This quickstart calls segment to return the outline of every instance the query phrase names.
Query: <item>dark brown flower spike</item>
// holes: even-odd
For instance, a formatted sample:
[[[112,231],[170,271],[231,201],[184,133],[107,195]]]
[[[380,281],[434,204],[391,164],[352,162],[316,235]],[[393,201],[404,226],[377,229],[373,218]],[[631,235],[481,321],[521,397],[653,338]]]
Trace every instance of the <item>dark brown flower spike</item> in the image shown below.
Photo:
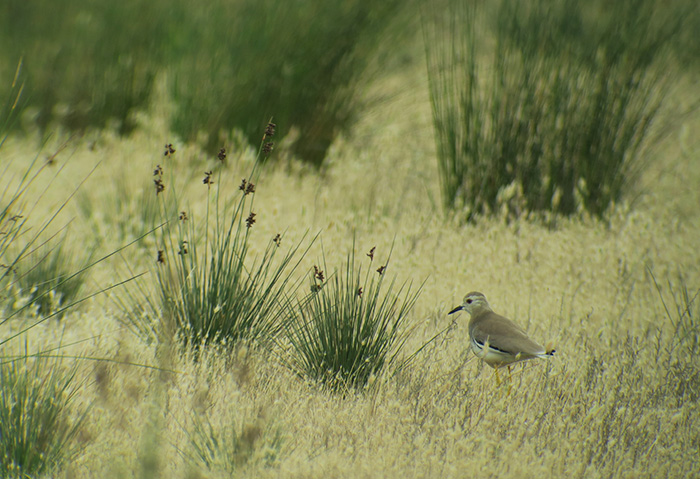
[[[256,222],[255,218],[256,214],[252,212],[251,212],[245,221],[246,223],[247,228],[251,228],[254,223]]]
[[[274,236],[273,241],[277,247],[279,247],[281,243],[281,236],[278,232],[275,237]]]
[[[362,297],[363,292],[363,288],[361,287],[359,287],[357,291],[357,295],[358,297]]]
[[[165,254],[163,250],[158,250],[157,257],[157,263],[161,264],[165,264]]]
[[[156,179],[154,181],[156,192],[157,195],[164,191],[164,184],[161,178],[160,177]]]
[[[255,185],[251,182],[247,182],[247,180],[242,178],[242,182],[239,186],[239,190],[243,191],[245,196],[246,195],[256,192],[255,191]]]
[[[384,265],[377,269],[377,272],[380,274],[378,275],[382,275],[386,269],[386,266]]]
[[[203,184],[207,185],[209,188],[215,183],[213,179],[212,180],[213,171],[209,170],[211,171],[205,172],[205,176],[203,180]]]
[[[268,142],[264,144],[262,148],[262,152],[266,155],[268,155],[272,152],[274,145],[274,143],[272,142]]]
[[[153,176],[162,176],[163,174],[163,170],[161,166],[162,165],[157,165],[153,173]]]
[[[184,255],[188,254],[188,242],[185,240],[184,239],[181,243],[178,253],[180,255]]]
[[[373,246],[367,254],[367,255],[372,262],[374,258],[374,254],[376,247],[377,246]]]
[[[226,157],[226,152],[225,148],[222,147],[219,151],[217,155],[218,160],[222,162],[222,163],[225,161]]]
[[[172,144],[167,144],[166,143],[165,148],[164,156],[170,156],[175,153],[176,150],[174,149]]]
[[[186,212],[185,211],[181,211],[179,216],[179,220],[183,221],[187,221],[188,220],[188,216]]]
[[[264,137],[264,139],[270,137],[274,136],[276,128],[277,125],[275,123],[269,122],[265,130]]]
[[[314,266],[314,277],[320,281],[323,282],[325,279],[324,272],[321,270],[315,265]]]

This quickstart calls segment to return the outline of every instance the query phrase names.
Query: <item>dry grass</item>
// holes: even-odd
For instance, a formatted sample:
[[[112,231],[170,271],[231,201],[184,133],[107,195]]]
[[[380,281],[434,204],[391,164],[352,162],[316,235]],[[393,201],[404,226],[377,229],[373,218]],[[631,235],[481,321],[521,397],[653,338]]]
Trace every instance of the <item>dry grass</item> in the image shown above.
[[[213,347],[197,362],[179,356],[173,346],[142,344],[119,320],[120,311],[108,295],[98,296],[58,321],[49,321],[31,330],[29,346],[86,341],[64,348],[64,353],[103,358],[114,361],[79,361],[79,375],[87,379],[76,393],[76,411],[92,405],[79,434],[83,452],[61,472],[62,477],[230,477],[234,472],[246,477],[691,477],[700,474],[697,456],[700,445],[700,361],[692,346],[700,333],[697,298],[684,316],[682,292],[686,287],[692,300],[700,287],[700,168],[700,141],[690,133],[700,130],[699,115],[683,118],[673,133],[653,150],[653,167],[643,180],[640,197],[631,205],[619,205],[606,224],[585,218],[560,220],[555,228],[494,218],[464,227],[436,212],[438,191],[425,78],[419,73],[404,80],[418,86],[382,105],[355,128],[355,135],[333,144],[328,170],[322,174],[297,171],[296,165],[264,172],[257,186],[251,255],[260,255],[275,233],[286,231],[282,244],[295,245],[307,231],[320,233],[327,265],[340,265],[355,240],[360,251],[374,246],[385,255],[394,243],[390,272],[402,280],[427,281],[407,321],[417,329],[404,350],[409,354],[442,329],[448,329],[397,376],[379,377],[364,394],[332,395],[286,371],[274,354],[241,347],[227,354]],[[131,139],[116,139],[106,133],[77,140],[55,160],[66,168],[47,194],[58,201],[97,161],[104,161],[84,188],[87,196],[106,208],[114,188],[110,178],[124,174],[133,179],[134,201],[151,174],[151,163],[162,162],[162,143],[172,141],[156,119],[147,119]],[[510,389],[497,386],[490,369],[482,367],[467,349],[467,318],[462,314],[452,325],[446,314],[470,289],[485,292],[495,310],[520,322],[539,342],[555,344],[558,354],[549,362],[532,362],[514,370]],[[202,174],[217,160],[180,144],[169,166],[178,169],[179,195],[189,200],[193,213],[205,207]],[[127,275],[127,266],[135,272],[152,270],[157,259],[154,244],[149,239],[120,258],[112,258],[88,274],[87,283],[105,286]],[[230,165],[221,178],[222,187],[235,191],[254,156],[251,152],[229,152]],[[10,137],[1,151],[15,169],[37,153],[36,142]],[[71,227],[74,248],[95,238],[89,222],[75,221]],[[700,93],[689,79],[671,96],[681,108]],[[305,276],[322,256],[320,240],[305,257],[298,273]],[[206,467],[196,449],[214,442],[221,444]],[[118,239],[105,233],[98,242],[105,252],[120,246]],[[110,213],[101,212],[104,230],[109,232]],[[392,88],[397,78],[390,78],[376,88]],[[50,152],[62,142],[58,138],[44,150]],[[157,366],[157,371],[133,364]]]

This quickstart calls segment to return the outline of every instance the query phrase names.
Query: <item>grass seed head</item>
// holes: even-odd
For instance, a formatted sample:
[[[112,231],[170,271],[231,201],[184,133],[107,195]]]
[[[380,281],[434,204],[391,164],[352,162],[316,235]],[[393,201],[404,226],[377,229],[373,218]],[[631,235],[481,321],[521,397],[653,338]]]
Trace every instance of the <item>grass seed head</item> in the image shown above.
[[[164,191],[165,186],[161,178],[160,177],[156,179],[154,181],[156,192],[157,195]]]
[[[247,228],[251,228],[252,226],[256,221],[255,219],[256,213],[251,212],[245,221],[246,223]]]
[[[265,130],[264,137],[265,138],[271,137],[274,136],[276,128],[277,125],[275,123],[269,122]]]
[[[167,156],[172,156],[175,152],[176,151],[171,143],[165,145],[165,149],[164,156],[169,157]]]
[[[320,281],[323,282],[325,279],[324,272],[315,265],[314,266],[314,277]]]
[[[213,171],[209,170],[211,171],[205,171],[205,176],[203,180],[203,184],[207,185],[209,188],[215,183],[213,179],[212,180]]]
[[[245,196],[246,195],[256,192],[255,191],[255,186],[252,182],[248,182],[246,179],[242,179],[242,181],[240,185],[239,186],[239,190],[243,191]]]

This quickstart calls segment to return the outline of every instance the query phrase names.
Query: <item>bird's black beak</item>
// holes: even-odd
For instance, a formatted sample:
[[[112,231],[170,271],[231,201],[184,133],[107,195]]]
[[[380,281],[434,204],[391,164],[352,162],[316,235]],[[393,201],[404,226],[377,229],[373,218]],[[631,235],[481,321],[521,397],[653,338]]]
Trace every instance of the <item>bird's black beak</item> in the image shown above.
[[[448,314],[452,314],[457,312],[463,309],[462,305],[458,306],[449,312]]]

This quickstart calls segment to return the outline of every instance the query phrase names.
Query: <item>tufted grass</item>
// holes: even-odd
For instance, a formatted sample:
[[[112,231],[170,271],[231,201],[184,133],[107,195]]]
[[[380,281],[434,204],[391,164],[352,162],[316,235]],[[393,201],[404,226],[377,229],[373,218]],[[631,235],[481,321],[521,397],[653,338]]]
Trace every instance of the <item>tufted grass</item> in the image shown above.
[[[448,19],[425,15],[425,44],[443,204],[447,210],[466,209],[466,221],[505,210],[514,218],[533,211],[569,216],[583,211],[602,219],[611,206],[630,196],[643,168],[649,163],[644,148],[654,131],[670,77],[678,73],[669,62],[671,41],[681,30],[687,8],[682,5],[662,10],[653,1],[635,0],[616,2],[612,9],[595,2],[586,6],[570,1],[545,2],[536,0],[528,3],[503,1],[492,8],[480,7],[478,3],[452,2],[448,9],[455,14]]]

